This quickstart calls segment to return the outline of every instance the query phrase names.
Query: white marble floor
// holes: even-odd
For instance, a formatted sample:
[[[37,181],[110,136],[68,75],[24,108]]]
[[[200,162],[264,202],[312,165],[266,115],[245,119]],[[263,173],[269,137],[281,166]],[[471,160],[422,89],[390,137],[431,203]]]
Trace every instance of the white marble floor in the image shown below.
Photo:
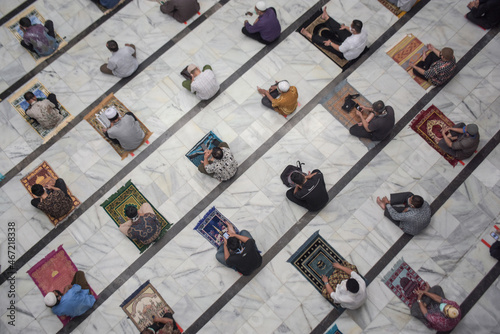
[[[219,183],[200,174],[183,155],[210,129],[230,145],[238,161],[243,163],[275,133],[285,133],[274,144],[191,222],[80,325],[74,333],[133,333],[136,329],[117,305],[148,278],[176,312],[176,320],[186,329],[241,277],[215,262],[213,247],[191,229],[213,204],[241,229],[249,229],[264,255],[306,212],[286,200],[279,175],[285,165],[298,159],[307,163],[307,169],[321,168],[330,188],[366,154],[368,150],[319,104],[291,128],[284,131],[290,121],[342,71],[336,65],[295,31],[262,57],[220,95],[190,119],[145,159],[143,147],[123,162],[84,120],[0,188],[0,220],[16,222],[18,258],[54,228],[45,216],[27,204],[30,198],[18,180],[46,159],[83,203],[117,174],[124,177],[16,273],[18,325],[9,327],[6,311],[0,318],[0,333],[55,333],[63,326],[44,304],[39,291],[25,271],[62,243],[76,265],[86,273],[93,288],[98,294],[135,261],[142,259],[135,248],[120,232],[99,205],[130,179],[170,222],[177,223]],[[385,218],[373,199],[390,192],[404,190],[419,193],[431,203],[464,167],[453,168],[410,129],[405,128],[301,231],[264,268],[201,329],[200,333],[309,333],[331,310],[331,305],[285,260],[316,230],[363,273],[367,273],[403,233]],[[449,298],[461,303],[495,263],[480,240],[500,218],[500,152],[497,147],[435,214],[431,226],[409,243],[368,287],[368,301],[360,310],[345,312],[336,322],[343,333],[403,333],[430,332],[410,315],[407,308],[379,279],[401,256],[429,283],[442,285]],[[246,0],[231,0],[115,93],[153,132],[152,144],[199,101],[181,87],[180,70],[189,63],[211,64],[220,82],[226,80],[264,47],[241,35],[242,14],[253,5]],[[141,62],[185,28],[159,12],[156,2],[133,1],[37,75],[73,115],[78,115],[119,80],[99,73],[98,67],[110,56],[103,43],[110,38],[136,44]],[[426,93],[384,52],[409,32],[437,46],[452,46],[459,60],[486,32],[464,20],[466,5],[452,0],[432,0],[346,79],[370,101],[381,99],[395,108],[397,121]],[[497,35],[428,105],[436,105],[452,120],[478,123],[483,146],[499,130],[496,112],[500,106],[499,61],[500,39]],[[43,143],[5,99],[0,104],[0,172],[6,173]],[[371,44],[398,19],[375,0],[332,0],[327,4],[330,15],[347,21],[357,17],[365,23]],[[66,6],[54,0],[35,1],[35,5],[46,18],[53,19],[59,33],[71,39],[102,15],[91,3],[81,0]],[[288,120],[261,107],[255,88],[286,78],[298,88],[301,107]],[[500,285],[498,279],[455,330],[459,333],[490,333],[498,324],[494,312],[499,306]],[[0,86],[2,90],[34,67],[16,43],[0,40],[19,70],[2,64]],[[277,9],[284,30],[316,3],[315,1],[267,1]],[[6,224],[0,225],[0,265],[8,267]],[[128,173],[123,169],[138,158],[138,166]],[[216,1],[200,1],[203,13]],[[0,309],[5,310],[9,299],[0,298]],[[6,284],[0,285],[0,295],[7,295]],[[4,26],[0,38],[10,38]],[[3,15],[10,10],[0,6]]]

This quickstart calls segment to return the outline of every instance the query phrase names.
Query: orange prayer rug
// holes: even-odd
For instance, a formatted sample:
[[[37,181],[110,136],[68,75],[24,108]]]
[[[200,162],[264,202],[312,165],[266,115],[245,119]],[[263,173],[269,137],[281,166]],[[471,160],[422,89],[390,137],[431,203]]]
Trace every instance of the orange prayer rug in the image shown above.
[[[442,138],[441,129],[445,126],[454,126],[454,123],[450,120],[436,107],[433,105],[426,110],[420,112],[413,120],[409,126],[416,132],[430,145],[438,152],[454,167],[456,166],[459,161],[450,155],[441,150],[438,143]]]
[[[411,34],[407,35],[399,42],[386,53],[397,63],[406,70],[409,74],[420,86],[426,90],[433,85],[428,81],[414,75],[413,70],[409,65],[410,62],[417,63],[422,60],[423,53],[428,51],[427,47],[418,39],[414,35]]]
[[[64,249],[61,244],[57,249],[51,252],[40,261],[27,271],[27,272],[41,292],[43,296],[54,290],[58,290],[63,291],[65,286],[70,285],[75,274],[78,270]],[[64,327],[70,320],[72,319],[67,316],[58,316]],[[91,288],[90,291],[93,296],[97,299],[97,295]]]
[[[391,3],[386,0],[378,0],[380,3],[395,15],[399,18],[400,18],[408,12],[402,10],[398,7],[395,5]],[[416,4],[421,0],[417,0],[415,4]]]
[[[46,161],[44,161],[30,173],[20,180],[23,185],[33,198],[36,198],[31,192],[31,186],[35,184],[35,183],[40,184],[45,187],[47,185],[54,186],[55,182],[58,178],[57,175]],[[47,215],[52,224],[55,226],[66,218],[81,204],[79,200],[74,196],[68,188],[68,193],[71,198],[73,202],[73,207],[71,211],[63,217],[59,218],[55,218],[51,216]]]
[[[128,112],[130,111],[124,104],[115,97],[113,93],[111,93],[97,106],[88,114],[84,118],[114,149],[120,156],[123,161],[130,153],[133,157],[133,151],[128,151],[124,150],[121,146],[114,143],[105,136],[103,129],[103,127],[97,117],[97,114],[103,112],[110,107],[114,106],[122,117]],[[153,134],[137,117],[137,119],[140,125],[145,134],[143,141],[143,143],[148,141],[149,137]],[[139,147],[143,145],[141,144]]]

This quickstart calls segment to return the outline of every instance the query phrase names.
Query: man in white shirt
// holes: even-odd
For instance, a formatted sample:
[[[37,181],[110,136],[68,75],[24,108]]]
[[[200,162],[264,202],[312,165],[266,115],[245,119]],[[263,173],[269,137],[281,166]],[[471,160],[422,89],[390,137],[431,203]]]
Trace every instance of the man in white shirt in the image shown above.
[[[215,95],[218,91],[220,87],[217,81],[210,65],[205,65],[202,72],[195,64],[190,64],[187,69],[191,76],[191,80],[186,80],[182,82],[182,86],[192,92],[196,94],[201,100],[205,100],[209,99]]]
[[[351,278],[343,281],[335,287],[331,287],[327,276],[323,275],[322,279],[325,284],[326,289],[335,303],[340,304],[342,308],[351,309],[357,309],[365,302],[367,297],[366,288],[366,284],[362,277],[352,269],[343,266],[338,263],[334,263],[333,267],[339,270],[341,270],[348,274]]]
[[[341,58],[348,60],[352,60],[358,58],[365,49],[367,42],[367,35],[366,31],[362,30],[364,24],[359,20],[353,20],[350,27],[343,24],[341,25],[329,16],[326,11],[326,5],[321,16],[326,21],[325,24],[328,29],[320,30],[320,34],[311,34],[303,28],[301,32],[303,35],[312,40],[312,42],[318,45],[322,48],[335,54]]]
[[[100,67],[100,72],[107,74],[114,75],[120,78],[124,78],[129,76],[133,74],[138,68],[139,64],[136,58],[136,47],[132,44],[125,44],[125,48],[119,49],[117,42],[113,40],[109,40],[106,45],[108,50],[112,52],[112,56],[109,58],[108,63],[104,64]]]

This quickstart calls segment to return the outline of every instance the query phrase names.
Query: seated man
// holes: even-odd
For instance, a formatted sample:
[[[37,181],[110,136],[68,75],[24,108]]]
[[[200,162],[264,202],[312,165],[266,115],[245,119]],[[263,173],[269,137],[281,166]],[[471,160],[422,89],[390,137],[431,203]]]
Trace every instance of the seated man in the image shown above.
[[[418,297],[417,302],[413,303],[411,310],[411,315],[423,322],[428,328],[442,332],[447,332],[452,330],[459,322],[461,318],[461,313],[459,305],[456,302],[445,299],[444,292],[440,286],[435,286],[429,289],[429,284],[426,282],[424,290],[414,290]]]
[[[200,6],[197,0],[168,0],[159,7],[162,13],[172,16],[176,20],[181,23],[185,22],[193,16],[200,10]]]
[[[428,44],[427,47],[430,53],[424,52],[423,55],[422,60],[416,64],[410,61],[409,66],[413,68],[414,75],[426,80],[430,80],[433,85],[438,86],[445,84],[454,74],[456,67],[456,63],[453,50],[447,47],[443,48],[441,51],[435,48],[432,44]]]
[[[220,182],[226,181],[233,177],[236,173],[238,168],[238,164],[235,159],[226,142],[222,142],[216,147],[211,150],[205,150],[204,155],[204,159],[198,167],[199,172],[206,174],[215,178]]]
[[[290,86],[287,80],[283,80],[270,87],[268,91],[257,87],[258,92],[263,96],[262,100],[262,104],[267,107],[274,110],[285,117],[295,111],[298,105],[298,94],[297,90],[295,86]]]
[[[109,58],[108,63],[101,65],[100,70],[103,73],[107,74],[114,75],[120,78],[124,78],[129,76],[133,74],[138,68],[139,64],[136,58],[136,47],[132,44],[125,44],[125,48],[119,49],[117,42],[113,40],[109,40],[106,45],[108,50],[112,52],[112,56]]]
[[[264,44],[269,44],[273,42],[279,38],[281,31],[281,27],[277,17],[276,10],[271,7],[267,8],[264,1],[259,1],[255,6],[255,11],[258,17],[252,26],[246,19],[242,29],[242,33],[247,36]]]
[[[291,173],[291,179],[293,183],[297,184],[297,186],[288,190],[286,196],[289,200],[305,208],[310,211],[318,211],[328,204],[329,197],[326,188],[323,175],[318,169],[312,171],[312,175],[310,171],[306,176],[301,173]]]
[[[106,8],[110,9],[116,6],[117,6],[120,1],[121,0],[90,0],[93,2]]]
[[[30,19],[26,17],[19,20],[20,29],[23,31],[23,39],[20,43],[23,47],[32,52],[36,52],[40,56],[47,56],[58,50],[59,44],[55,37],[54,26],[52,20],[47,20],[44,26],[40,24],[32,25]]]
[[[34,119],[46,130],[51,129],[55,127],[63,120],[63,116],[60,114],[60,110],[58,108],[58,103],[55,94],[50,93],[46,99],[38,99],[32,92],[28,92],[24,94],[24,99],[28,102],[29,106],[25,113],[29,116]]]
[[[59,178],[55,182],[54,186],[47,185],[45,188],[39,184],[35,184],[31,187],[31,191],[37,198],[32,199],[31,204],[45,213],[54,218],[61,218],[70,212],[73,207],[73,202],[68,193],[64,180]]]
[[[143,203],[138,211],[135,206],[131,205],[126,206],[125,210],[125,214],[129,219],[128,221],[120,225],[119,230],[128,237],[141,243],[147,245],[156,240],[162,231],[161,225],[156,216],[153,209],[149,203]]]
[[[357,272],[346,266],[343,266],[338,263],[334,263],[333,266],[335,270],[329,278],[323,274],[322,279],[325,284],[325,288],[328,295],[333,301],[335,303],[346,309],[357,309],[367,300],[366,285],[364,280]],[[337,277],[336,272],[338,270],[346,273],[351,278],[340,281]]]
[[[103,132],[107,138],[109,138],[114,143],[121,146],[125,151],[132,151],[138,148],[142,144],[145,134],[135,116],[132,112],[127,112],[122,119],[115,108],[111,107],[106,110],[105,114],[111,123],[109,128]]]
[[[351,135],[363,138],[367,138],[373,141],[381,141],[390,135],[395,123],[394,111],[391,106],[387,106],[380,100],[373,103],[372,108],[361,106],[356,111],[356,115],[361,118],[361,122],[351,127],[349,131]],[[371,113],[364,119],[363,112],[366,111]]]
[[[224,238],[224,244],[219,247],[215,258],[222,264],[228,267],[233,268],[245,276],[249,275],[262,264],[262,258],[257,248],[255,241],[249,232],[245,230],[240,231],[238,235],[231,224],[227,224],[229,239]]]
[[[407,11],[406,12],[410,10],[416,2],[418,0],[389,0],[387,1],[395,5],[403,11]]]
[[[470,12],[466,14],[466,18],[473,23],[485,29],[489,29],[494,27],[500,23],[500,0],[473,0],[467,6],[470,10]]]
[[[466,127],[464,123],[458,123],[453,128],[449,127],[443,127],[441,131],[443,138],[438,143],[439,147],[446,153],[459,160],[466,159],[472,156],[477,149],[480,141],[480,137],[478,132],[478,128],[476,124],[468,124]]]
[[[390,194],[391,200],[389,201],[386,196],[381,199],[377,196],[377,203],[385,211],[384,215],[403,230],[403,232],[412,235],[417,235],[430,224],[431,216],[431,211],[430,206],[422,197],[409,192]]]
[[[71,284],[65,287],[63,291],[55,290],[46,294],[44,301],[47,307],[51,307],[54,314],[58,316],[63,316],[76,317],[82,315],[93,306],[96,300],[90,291],[90,287],[86,280],[85,275],[82,271],[75,272],[75,274]]]
[[[350,26],[341,25],[330,17],[329,16],[326,11],[326,5],[325,7],[322,16],[328,29],[320,35],[317,34],[313,35],[304,29],[300,30],[302,34],[324,49],[333,53],[342,59],[351,60],[358,58],[365,49],[367,42],[367,35],[366,31],[362,30],[363,26],[362,22],[359,20],[353,20]]]
[[[215,95],[218,91],[220,87],[217,81],[210,65],[205,65],[202,72],[195,64],[190,64],[187,69],[191,76],[192,80],[186,80],[182,82],[182,86],[192,92],[196,94],[201,100],[205,100],[209,99]]]
[[[168,312],[162,318],[156,317],[153,314],[153,319],[154,323],[142,331],[141,334],[180,334],[180,332],[173,317],[172,313]]]

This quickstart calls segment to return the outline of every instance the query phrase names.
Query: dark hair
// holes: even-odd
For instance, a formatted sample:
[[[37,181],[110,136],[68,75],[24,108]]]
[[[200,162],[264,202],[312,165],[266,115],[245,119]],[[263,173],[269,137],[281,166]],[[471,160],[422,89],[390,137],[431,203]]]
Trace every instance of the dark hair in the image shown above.
[[[240,247],[240,242],[238,238],[234,237],[231,237],[227,239],[227,246],[228,250],[235,251]]]
[[[24,95],[24,99],[27,101],[31,100],[32,99],[37,97],[31,92],[26,92]]]
[[[58,297],[57,295],[56,298],[56,304],[51,307],[57,306],[60,302],[59,298]],[[61,290],[53,290],[56,292],[62,297],[64,295],[59,291]]]
[[[31,191],[34,195],[39,197],[43,195],[45,191],[43,186],[39,184],[35,184],[31,187]]]
[[[125,209],[125,214],[128,218],[132,218],[131,219],[136,217],[138,213],[138,211],[136,207],[132,205],[128,205]]]
[[[363,23],[359,20],[353,20],[352,24],[352,28],[358,33],[360,33],[362,31]]]
[[[423,206],[424,201],[422,197],[418,195],[414,195],[411,200],[412,204],[415,208],[419,208]]]
[[[380,100],[379,100],[375,102],[374,102],[372,106],[373,110],[378,113],[380,113],[384,112],[386,108],[384,102]]]
[[[139,334],[152,334],[154,333],[153,330],[149,329],[150,328],[146,328]]]
[[[346,283],[347,290],[353,293],[357,293],[359,290],[359,284],[355,279],[351,278],[349,278]]]
[[[291,181],[295,183],[296,184],[301,185],[305,183],[305,177],[302,173],[298,172],[292,172],[292,174],[290,176]]]
[[[22,18],[21,18],[19,22],[20,26],[25,27],[23,28],[27,28],[31,26],[32,25],[30,19],[28,17],[24,17]]]
[[[107,48],[112,52],[115,52],[119,50],[119,48],[117,42],[113,40],[111,40],[106,43]]]
[[[212,156],[216,159],[221,160],[223,157],[223,152],[221,148],[220,147],[216,147],[212,149]]]

